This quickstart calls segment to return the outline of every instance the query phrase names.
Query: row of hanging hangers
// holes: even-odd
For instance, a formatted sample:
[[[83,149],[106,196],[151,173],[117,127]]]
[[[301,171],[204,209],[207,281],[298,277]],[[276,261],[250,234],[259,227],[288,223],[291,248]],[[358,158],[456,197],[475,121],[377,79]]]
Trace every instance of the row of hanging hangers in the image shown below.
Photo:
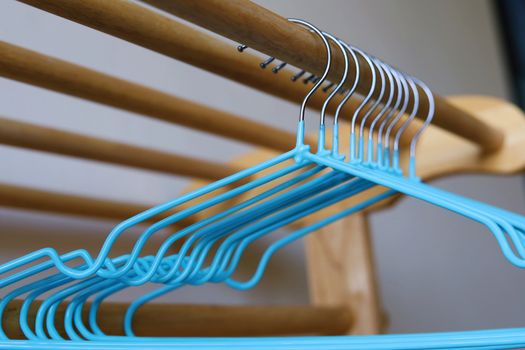
[[[224,283],[235,289],[250,289],[259,282],[272,255],[284,246],[338,219],[364,209],[399,192],[452,211],[486,226],[496,238],[505,257],[516,266],[523,267],[523,218],[519,215],[425,185],[416,176],[416,143],[434,116],[434,97],[425,84],[302,20],[290,19],[296,25],[306,27],[321,39],[325,48],[326,62],[323,74],[314,79],[314,85],[302,102],[295,149],[250,168],[241,171],[137,215],[116,226],[108,236],[98,255],[92,256],[83,249],[60,255],[52,248],[43,249],[14,260],[1,266],[0,271],[5,276],[0,282],[0,288],[4,289],[17,282],[22,285],[10,291],[0,302],[2,312],[11,300],[24,297],[20,312],[20,325],[28,341],[5,341],[0,346],[47,348],[89,347],[106,348],[155,346],[161,348],[218,348],[334,348],[438,348],[449,347],[478,348],[505,348],[522,345],[525,341],[522,329],[476,332],[368,337],[327,337],[248,339],[165,339],[133,337],[132,318],[138,308],[160,296],[186,285],[199,285],[207,283]],[[293,232],[273,242],[265,251],[253,276],[246,280],[236,280],[233,276],[244,253],[258,239],[331,205],[369,190],[379,185],[391,190],[365,200],[336,214]],[[124,289],[146,284],[158,285],[158,289],[148,293],[128,306],[124,320],[125,337],[106,336],[97,323],[97,313],[100,306],[108,297]],[[305,111],[310,98],[326,80],[332,67],[332,49],[328,41],[334,42],[344,60],[344,70],[332,91],[328,93],[322,105],[316,152],[305,143]],[[356,91],[362,70],[359,56],[364,60],[372,80],[368,92],[351,117],[349,140],[350,148],[345,152],[339,149],[339,117],[344,105]],[[206,210],[238,198],[247,192],[264,186],[264,190],[247,200],[240,200],[182,228],[164,239],[154,255],[140,255],[144,246],[159,231]],[[110,258],[112,245],[129,229],[167,211],[180,207],[179,211],[149,225],[138,239],[129,254]],[[400,167],[400,139],[418,113],[426,113],[426,119],[415,134],[410,135],[408,169]],[[332,126],[332,144],[326,146],[327,106],[348,81],[353,83],[337,105]],[[68,300],[63,323],[69,342],[57,330],[55,315],[58,305]],[[47,296],[38,308],[34,324],[30,324],[27,317],[31,304],[41,295]],[[81,318],[88,299],[92,299],[86,320]],[[182,243],[176,253],[170,250],[176,242]],[[183,208],[190,201],[198,203]]]

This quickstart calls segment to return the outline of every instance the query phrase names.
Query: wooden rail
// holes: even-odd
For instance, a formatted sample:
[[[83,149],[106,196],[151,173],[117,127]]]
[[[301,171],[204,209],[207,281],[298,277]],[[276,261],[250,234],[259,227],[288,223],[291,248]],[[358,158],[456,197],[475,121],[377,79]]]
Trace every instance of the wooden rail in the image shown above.
[[[242,117],[218,110],[147,87],[105,74],[74,64],[48,56],[4,42],[0,40],[0,76],[30,84],[128,111],[149,116],[154,118],[251,144],[286,152],[295,146],[295,136],[290,133],[246,119]]]
[[[13,208],[51,213],[70,215],[83,217],[121,221],[140,213],[150,208],[151,206],[111,200],[62,193],[9,184],[0,183],[0,206]],[[179,222],[178,225],[182,227],[193,224],[196,220],[190,217]],[[170,215],[166,212],[161,218]],[[156,216],[151,220],[157,220],[160,218]]]
[[[202,0],[198,1],[190,0],[140,0],[142,1],[233,40],[247,45],[259,51],[318,75],[322,73],[326,64],[326,52],[320,38],[306,29],[248,0]],[[441,96],[434,94],[436,105],[436,111],[433,124],[478,144],[484,149],[490,151],[498,149],[502,145],[503,135],[500,130],[482,122],[466,112],[457,108],[449,103]],[[329,77],[337,82],[342,73],[344,62],[342,54],[334,48],[334,61]],[[360,70],[363,84],[359,84],[358,91],[363,92],[370,87],[371,75],[363,59]],[[418,117],[425,118],[428,104],[426,99],[422,99]],[[420,89],[420,94],[424,96],[424,92]]]
[[[351,327],[352,319],[349,309],[338,307],[293,306],[235,306],[201,305],[147,304],[138,309],[134,318],[133,328],[136,335],[160,337],[193,336],[256,336],[289,335],[333,335],[342,334]],[[98,319],[100,328],[108,334],[115,335],[123,335],[123,317],[128,305],[120,303],[102,303]],[[19,327],[19,317],[22,301],[16,300],[8,305],[3,317],[4,330],[10,338],[19,339],[25,339]],[[64,303],[58,307],[56,324],[59,332],[65,335],[62,322],[64,315],[65,307]],[[30,324],[34,324],[37,307],[40,303],[36,301],[30,311],[28,319]]]
[[[0,144],[8,145],[69,156],[128,166],[171,174],[210,180],[218,180],[241,170],[233,166],[197,159],[189,157],[150,149],[80,134],[8,119],[0,116]]]

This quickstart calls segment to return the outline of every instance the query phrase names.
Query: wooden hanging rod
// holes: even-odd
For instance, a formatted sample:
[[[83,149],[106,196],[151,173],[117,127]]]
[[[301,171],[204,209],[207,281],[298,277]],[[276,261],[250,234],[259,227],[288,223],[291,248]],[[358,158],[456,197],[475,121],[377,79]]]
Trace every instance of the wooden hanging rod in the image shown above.
[[[245,118],[212,108],[150,88],[105,74],[74,64],[48,56],[4,42],[0,40],[0,76],[34,85],[84,99],[173,123],[251,144],[286,152],[295,146],[295,136],[288,132],[249,120]]]
[[[103,199],[62,193],[15,185],[0,183],[0,206],[28,210],[92,218],[105,219],[120,221],[129,218],[150,208],[152,206]],[[190,217],[178,222],[182,228],[195,223],[195,219]],[[153,219],[159,219],[158,216]]]
[[[294,83],[289,79],[295,73],[285,67],[278,75],[259,68],[261,58],[248,52],[238,53],[234,46],[217,39],[203,32],[128,0],[56,0],[52,1],[42,0],[18,0],[18,1],[105,33],[213,73],[294,103],[300,103],[312,86],[298,82]],[[362,100],[362,96],[354,95],[345,105],[341,112],[343,118],[350,116]],[[320,110],[328,94],[319,92],[311,97],[307,106]],[[418,127],[411,124],[401,138],[401,144],[407,144]],[[341,98],[339,95],[328,107],[327,112],[332,114]]]
[[[352,316],[349,310],[341,307],[321,306],[237,306],[203,305],[146,304],[137,310],[134,318],[133,329],[136,335],[157,337],[224,336],[230,337],[245,336],[317,335],[334,335],[343,334],[351,328]],[[98,324],[103,331],[111,335],[123,335],[123,317],[129,305],[121,303],[103,303],[99,311]],[[9,338],[20,339],[25,339],[19,325],[19,317],[22,301],[16,300],[8,304],[3,319],[3,327]],[[62,302],[57,311],[57,330],[65,336],[64,326],[60,324],[65,312],[65,306]],[[37,308],[41,302],[35,302],[29,313],[28,319],[30,324],[34,324]],[[90,308],[88,303],[84,310]]]
[[[248,0],[202,0],[198,1],[190,0],[140,0],[235,41],[246,45],[268,55],[272,56],[318,75],[322,74],[326,64],[326,55],[324,46],[321,41],[316,35],[276,14]],[[448,103],[444,98],[435,94],[436,110],[433,124],[445,129],[478,144],[484,149],[490,151],[498,149],[502,145],[503,135],[499,130]],[[334,61],[329,77],[333,81],[337,81],[343,72],[344,60],[342,54],[334,47],[333,51]],[[358,91],[364,94],[370,85],[371,75],[363,59],[360,70],[363,84],[359,84]],[[422,98],[419,118],[426,118],[428,101]],[[420,95],[424,96],[424,92],[420,89]]]
[[[241,170],[232,166],[193,158],[166,152],[159,151],[136,146],[84,135],[12,120],[0,116],[0,144],[8,145],[81,158],[128,166],[171,174],[210,180],[218,180]]]

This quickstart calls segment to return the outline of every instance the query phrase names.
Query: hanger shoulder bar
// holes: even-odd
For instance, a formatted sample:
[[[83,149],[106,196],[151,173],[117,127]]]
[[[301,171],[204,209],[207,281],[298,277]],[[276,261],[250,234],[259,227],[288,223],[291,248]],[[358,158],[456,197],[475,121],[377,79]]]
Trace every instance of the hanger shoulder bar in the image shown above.
[[[213,0],[203,0],[199,1],[187,0],[172,1],[168,0],[140,0],[142,1],[240,43],[245,44],[259,51],[318,75],[322,73],[326,64],[326,55],[324,47],[319,38],[305,29],[266,9],[248,0],[233,0],[229,1]],[[434,95],[436,103],[436,113],[432,123],[451,132],[476,143],[486,150],[494,150],[500,147],[503,141],[503,137],[500,131],[474,118],[466,112],[450,104],[442,97]],[[338,81],[343,71],[343,58],[338,49],[333,50],[334,62],[329,77],[333,81]],[[362,93],[369,89],[371,77],[369,70],[365,69],[366,65],[363,60],[360,71],[363,83],[358,85],[358,91]],[[421,107],[417,117],[425,119],[428,105],[426,101],[421,101]],[[421,89],[420,94],[425,94]]]
[[[251,336],[306,335],[314,334],[321,335],[332,335],[343,334],[350,327],[352,319],[350,310],[340,307],[288,306],[245,306],[199,305],[151,304],[147,304],[138,309],[134,318],[133,328],[137,336],[171,337],[182,336]],[[102,330],[108,334],[115,335],[123,335],[123,317],[129,305],[122,303],[108,303],[102,303],[97,319]],[[23,334],[19,327],[19,317],[22,301],[17,299],[8,305],[4,315],[3,324],[7,334],[10,338],[23,339]],[[64,333],[62,322],[65,310],[64,302],[59,307],[57,313],[57,328],[59,332]],[[35,302],[35,307],[31,308],[28,319],[30,324],[34,322],[37,308],[40,302]],[[88,304],[83,310],[90,309]]]
[[[241,169],[230,165],[197,159],[185,156],[141,147],[80,134],[18,121],[0,117],[0,144],[30,149],[81,158],[128,166],[171,174],[211,180],[218,180],[239,171]]]
[[[206,106],[135,83],[118,78],[4,42],[0,40],[0,76],[59,92],[73,96],[169,122],[247,143],[281,151],[287,151],[295,147],[295,136],[291,133],[246,119],[242,117]]]

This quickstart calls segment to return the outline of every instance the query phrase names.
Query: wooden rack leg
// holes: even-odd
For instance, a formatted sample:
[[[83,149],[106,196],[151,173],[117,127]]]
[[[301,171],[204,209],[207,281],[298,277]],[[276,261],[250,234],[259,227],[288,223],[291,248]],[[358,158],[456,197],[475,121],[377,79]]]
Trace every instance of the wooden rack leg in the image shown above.
[[[347,306],[353,311],[354,321],[352,328],[348,330],[348,334],[379,334],[383,329],[383,313],[379,299],[373,259],[373,255],[368,228],[368,219],[366,213],[357,213],[323,228],[307,237],[306,242],[307,263],[310,291],[310,296],[313,306]]]

